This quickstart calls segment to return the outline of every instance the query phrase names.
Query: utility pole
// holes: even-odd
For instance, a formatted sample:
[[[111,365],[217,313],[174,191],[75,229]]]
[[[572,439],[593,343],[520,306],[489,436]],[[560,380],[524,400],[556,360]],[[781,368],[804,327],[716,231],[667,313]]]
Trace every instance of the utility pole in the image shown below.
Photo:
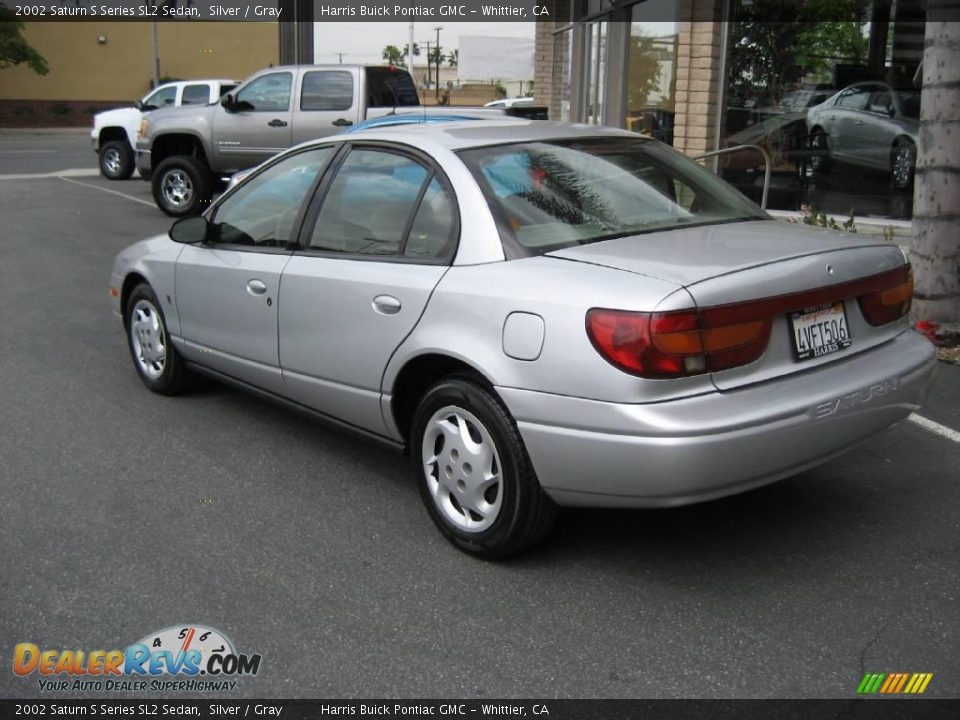
[[[408,35],[407,58],[407,69],[412,79],[414,73],[414,57],[413,53],[414,49],[414,22],[409,22]]]
[[[153,84],[154,89],[159,86],[160,74],[160,68],[157,25],[156,21],[151,21],[152,39],[152,62]]]
[[[440,52],[440,46],[439,37],[440,31],[444,29],[441,25],[433,28],[436,32],[436,50],[437,82],[435,94],[436,101],[439,101],[440,71],[440,65],[441,61]]]
[[[342,52],[333,52],[330,54],[334,54],[337,55],[339,60],[339,64],[343,64],[342,57],[350,53]]]
[[[430,49],[432,45],[434,45],[433,41],[427,40],[429,41],[421,41],[419,45],[424,45],[426,46],[428,74],[427,81],[427,88],[431,83],[431,60]]]

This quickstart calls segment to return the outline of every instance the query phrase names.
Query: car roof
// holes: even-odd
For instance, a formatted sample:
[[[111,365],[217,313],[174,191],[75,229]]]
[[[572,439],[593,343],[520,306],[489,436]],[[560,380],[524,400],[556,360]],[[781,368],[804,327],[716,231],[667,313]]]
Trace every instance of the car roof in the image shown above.
[[[458,121],[446,123],[408,124],[379,128],[370,128],[363,131],[362,136],[365,140],[375,139],[408,144],[423,147],[431,146],[454,151],[469,148],[521,142],[532,142],[583,137],[628,137],[638,139],[647,139],[635,133],[619,129],[580,124],[538,120],[510,119]],[[317,144],[330,141],[354,141],[360,138],[360,134],[336,136],[313,141],[308,144]]]

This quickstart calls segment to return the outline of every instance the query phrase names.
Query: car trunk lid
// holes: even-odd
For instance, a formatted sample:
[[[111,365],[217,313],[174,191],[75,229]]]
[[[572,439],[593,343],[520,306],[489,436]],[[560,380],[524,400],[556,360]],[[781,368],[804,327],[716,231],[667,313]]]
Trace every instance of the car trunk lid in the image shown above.
[[[774,221],[759,221],[674,230],[612,240],[550,253],[555,257],[607,266],[674,282],[687,289],[703,316],[705,310],[716,318],[735,315],[737,307],[767,308],[772,322],[767,347],[759,358],[748,364],[710,373],[714,384],[719,390],[729,390],[848,358],[889,340],[907,328],[906,318],[878,326],[871,325],[862,314],[858,298],[867,291],[863,279],[897,271],[904,266],[904,257],[897,246],[853,235],[808,229]],[[816,322],[812,316],[793,318],[794,314],[826,305],[828,318],[838,319],[841,312],[850,343],[820,355],[806,352],[803,340],[794,340],[798,331],[802,337],[808,324]]]

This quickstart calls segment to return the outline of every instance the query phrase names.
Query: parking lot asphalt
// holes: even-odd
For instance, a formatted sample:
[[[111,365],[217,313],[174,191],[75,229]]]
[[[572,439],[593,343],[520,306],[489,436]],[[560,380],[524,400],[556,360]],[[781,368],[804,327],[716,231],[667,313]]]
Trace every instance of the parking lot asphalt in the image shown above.
[[[741,496],[685,508],[647,511],[567,511],[546,543],[506,563],[481,563],[454,550],[432,527],[402,456],[216,383],[177,399],[146,392],[132,368],[119,321],[109,311],[107,285],[113,256],[130,242],[168,229],[170,221],[153,207],[146,182],[77,178],[0,179],[0,490],[0,697],[56,697],[10,671],[14,644],[31,641],[43,648],[119,649],[161,628],[195,622],[223,630],[241,652],[262,654],[260,674],[243,679],[229,697],[732,697],[853,698],[864,672],[931,672],[927,696],[960,698],[960,445],[908,421],[825,466]],[[0,135],[0,150],[54,149],[59,154],[0,153],[0,175],[96,166],[92,152],[81,161],[77,136],[44,137]],[[960,368],[943,365],[923,416],[960,431]]]

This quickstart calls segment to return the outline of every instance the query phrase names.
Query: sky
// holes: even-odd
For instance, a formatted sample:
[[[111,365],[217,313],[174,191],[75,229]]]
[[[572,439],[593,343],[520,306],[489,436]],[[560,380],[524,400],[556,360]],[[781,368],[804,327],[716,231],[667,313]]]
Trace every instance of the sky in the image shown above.
[[[383,47],[393,44],[402,50],[408,39],[409,22],[316,22],[314,28],[314,63],[321,64],[338,62],[338,53],[344,53],[342,63],[381,63]],[[459,36],[464,35],[477,35],[499,37],[534,38],[535,22],[499,22],[414,22],[414,41],[421,44],[421,55],[417,60],[418,65],[425,61],[423,41],[436,41],[436,32],[432,29],[441,25],[440,43],[445,52],[459,47]]]

